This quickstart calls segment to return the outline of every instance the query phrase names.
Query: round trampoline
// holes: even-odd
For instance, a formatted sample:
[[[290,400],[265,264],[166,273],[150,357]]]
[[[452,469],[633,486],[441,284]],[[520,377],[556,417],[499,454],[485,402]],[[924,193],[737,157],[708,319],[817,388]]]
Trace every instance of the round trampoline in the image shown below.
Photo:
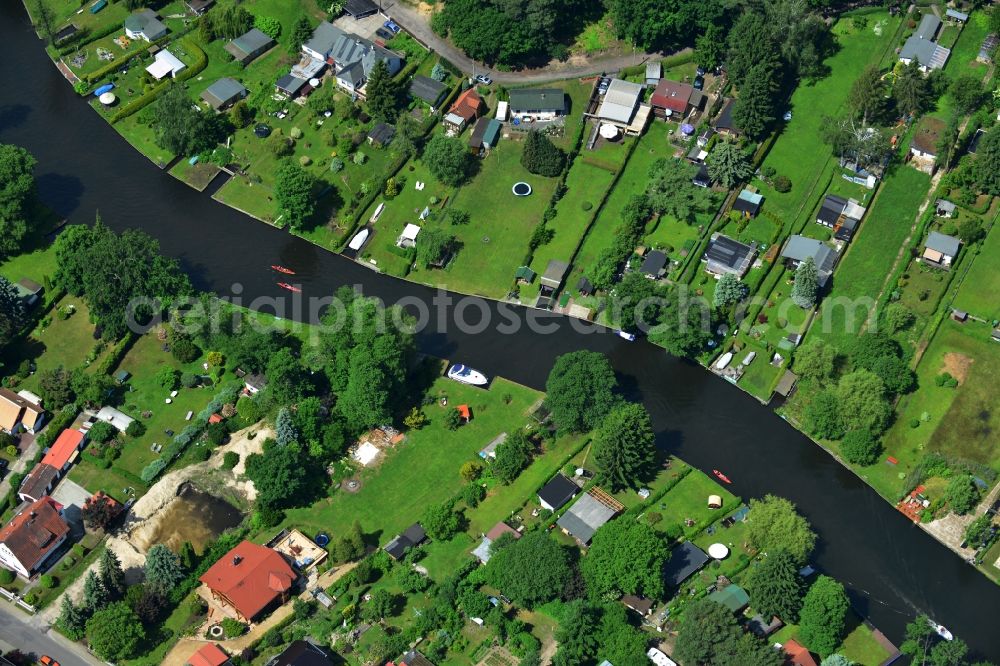
[[[720,560],[726,558],[729,553],[729,548],[725,545],[721,543],[714,543],[708,549],[708,553],[713,559]]]
[[[531,194],[532,190],[530,185],[523,181],[521,181],[514,184],[512,188],[513,194],[517,196],[527,196]]]
[[[111,92],[105,92],[99,96],[99,100],[102,105],[108,106],[114,103],[116,99],[116,95]]]
[[[329,544],[330,540],[329,536],[325,533],[318,533],[313,541],[319,546],[324,547]]]

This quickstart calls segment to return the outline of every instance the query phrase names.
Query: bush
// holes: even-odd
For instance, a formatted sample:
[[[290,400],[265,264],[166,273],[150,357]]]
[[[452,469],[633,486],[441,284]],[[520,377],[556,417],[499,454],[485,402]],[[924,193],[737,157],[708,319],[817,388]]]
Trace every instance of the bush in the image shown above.
[[[39,577],[39,582],[42,587],[46,589],[52,589],[58,585],[58,579],[52,575],[46,574]]]
[[[344,169],[345,163],[339,158],[336,157],[331,160],[330,169],[332,173],[337,173]]]
[[[13,571],[5,568],[0,568],[0,584],[4,585],[8,585],[13,583],[16,577]]]
[[[247,629],[246,625],[232,618],[225,617],[221,622],[221,626],[227,639],[230,639],[238,637],[244,634]]]
[[[302,130],[297,127],[292,127],[289,132],[290,137],[297,140],[302,138],[303,134]]]
[[[140,437],[146,432],[146,428],[144,424],[137,420],[133,420],[129,425],[126,430],[126,434],[130,437]]]
[[[866,466],[874,464],[878,459],[881,447],[876,438],[868,430],[852,430],[845,434],[841,444],[841,450],[845,458],[851,463]]]
[[[363,165],[367,160],[367,156],[363,151],[358,151],[352,156],[352,161],[357,165]]]
[[[89,439],[92,441],[103,444],[111,440],[115,435],[117,431],[109,422],[99,421],[91,427],[89,434]]]
[[[593,207],[592,203],[588,201],[585,201],[581,204],[582,210],[586,211],[590,211]]]
[[[780,193],[786,193],[790,191],[792,186],[791,180],[787,176],[779,175],[774,178],[773,185],[776,191]]]
[[[223,465],[224,469],[233,470],[240,460],[240,455],[233,451],[227,451],[223,457]]]

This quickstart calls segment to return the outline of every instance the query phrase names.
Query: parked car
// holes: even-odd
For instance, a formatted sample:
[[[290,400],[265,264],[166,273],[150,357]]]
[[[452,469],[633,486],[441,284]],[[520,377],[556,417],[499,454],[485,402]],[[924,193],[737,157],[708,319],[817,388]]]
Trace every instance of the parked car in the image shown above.
[[[384,22],[383,27],[389,31],[394,35],[400,31],[400,26],[390,19]]]
[[[395,34],[385,28],[381,27],[375,31],[376,36],[382,39],[387,41],[393,38]]]
[[[493,81],[488,75],[484,74],[480,74],[475,77],[476,81],[481,84],[487,86],[492,85]]]
[[[704,86],[704,80],[703,76],[696,76],[693,83],[693,87],[698,90],[702,90]]]
[[[696,76],[698,77],[702,77],[706,74],[706,70],[703,66],[698,66],[696,70]]]
[[[39,663],[45,666],[60,666],[59,662],[55,660],[51,657],[47,655],[42,655],[39,659]]]

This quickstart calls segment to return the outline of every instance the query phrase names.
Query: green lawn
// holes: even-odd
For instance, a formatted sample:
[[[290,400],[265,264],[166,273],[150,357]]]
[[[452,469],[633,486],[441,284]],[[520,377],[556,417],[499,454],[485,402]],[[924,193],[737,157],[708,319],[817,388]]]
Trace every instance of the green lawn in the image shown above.
[[[152,124],[142,122],[142,113],[137,113],[121,120],[114,125],[115,129],[138,151],[162,168],[166,166],[174,157],[172,152],[161,147],[156,142],[154,129]]]
[[[962,75],[970,74],[980,78],[985,75],[988,69],[988,65],[976,61],[981,46],[989,31],[989,18],[986,11],[979,10],[972,13],[951,51],[951,55],[943,71],[952,78]]]
[[[1000,291],[1000,225],[994,224],[974,261],[959,290],[953,305],[957,308],[988,320],[1000,319],[1000,299],[996,298]]]
[[[851,662],[865,666],[879,666],[891,655],[875,640],[872,630],[867,627],[855,613],[850,612],[846,619],[845,634],[841,645],[834,651],[848,658]],[[790,623],[767,639],[773,643],[783,643],[792,638],[798,639],[798,626]]]
[[[810,335],[815,334],[841,346],[858,333],[871,310],[916,218],[919,206],[926,195],[930,182],[929,175],[901,164],[886,179],[859,231],[849,246],[832,278],[833,288],[823,299],[819,317],[810,329]]]
[[[431,396],[447,395],[450,408],[463,403],[470,404],[474,420],[451,433],[443,425],[444,409],[437,403],[424,408],[431,422],[421,430],[408,432],[406,440],[389,453],[381,465],[361,472],[362,487],[355,493],[340,491],[310,507],[287,511],[286,524],[308,531],[327,531],[335,538],[357,519],[366,533],[375,533],[378,541],[384,543],[413,522],[419,520],[427,507],[451,498],[463,484],[458,471],[463,462],[477,457],[478,452],[500,433],[527,424],[527,409],[540,397],[538,393],[502,379],[495,379],[488,391],[456,383],[442,378],[432,385]],[[505,395],[512,399],[509,404],[504,401]]]
[[[96,14],[90,14],[89,7],[94,3],[78,0],[42,0],[52,13],[55,25],[59,29],[71,23],[77,26],[81,31],[93,33],[102,29],[111,24],[123,23],[129,12],[124,3],[110,3]],[[34,14],[33,3],[26,3],[29,13]],[[77,13],[82,7],[85,9],[82,13]]]
[[[40,284],[44,284],[46,278],[52,278],[55,274],[57,267],[54,244],[43,243],[29,248],[26,252],[4,260],[0,267],[0,275],[15,283],[24,278],[28,278]]]
[[[662,514],[663,518],[656,526],[661,529],[666,529],[670,525],[682,526],[685,534],[690,535],[695,534],[722,517],[738,505],[739,499],[699,470],[692,469],[690,473],[674,486],[665,496],[648,510]],[[723,500],[723,509],[708,509],[707,498],[713,494],[720,495]],[[688,520],[693,521],[692,525],[684,524]]]

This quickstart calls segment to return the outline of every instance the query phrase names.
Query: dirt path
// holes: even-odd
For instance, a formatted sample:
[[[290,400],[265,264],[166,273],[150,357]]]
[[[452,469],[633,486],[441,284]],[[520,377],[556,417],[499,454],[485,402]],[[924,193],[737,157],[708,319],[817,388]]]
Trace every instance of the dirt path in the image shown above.
[[[420,41],[467,73],[488,73],[495,82],[506,84],[514,83],[521,84],[537,83],[589,76],[606,72],[615,72],[623,68],[645,63],[649,59],[663,56],[657,53],[631,53],[597,58],[575,57],[566,62],[553,61],[541,68],[521,70],[517,72],[501,72],[475,61],[449,42],[434,33],[429,24],[432,6],[424,2],[414,6],[400,0],[392,0],[382,3],[382,12],[404,28]],[[677,53],[686,53],[688,49]]]

